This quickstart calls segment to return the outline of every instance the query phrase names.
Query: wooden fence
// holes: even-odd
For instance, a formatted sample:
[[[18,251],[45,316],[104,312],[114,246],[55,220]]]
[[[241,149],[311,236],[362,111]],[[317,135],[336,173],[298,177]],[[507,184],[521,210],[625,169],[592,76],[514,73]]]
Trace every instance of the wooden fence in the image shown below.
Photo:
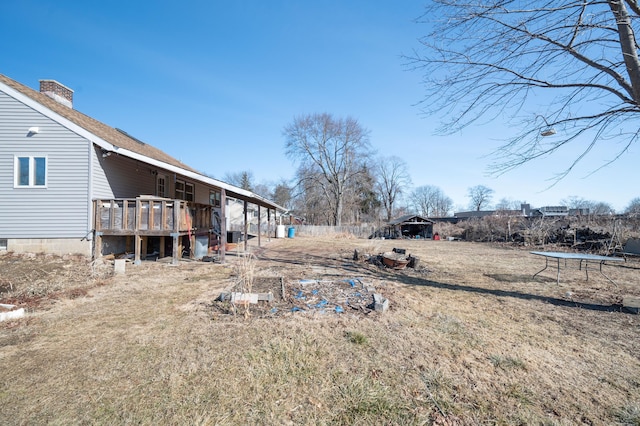
[[[285,225],[286,228],[293,227],[296,235],[305,236],[326,236],[348,234],[358,238],[368,238],[375,233],[376,227],[371,224],[360,224],[362,225],[340,226],[329,226],[307,225]]]

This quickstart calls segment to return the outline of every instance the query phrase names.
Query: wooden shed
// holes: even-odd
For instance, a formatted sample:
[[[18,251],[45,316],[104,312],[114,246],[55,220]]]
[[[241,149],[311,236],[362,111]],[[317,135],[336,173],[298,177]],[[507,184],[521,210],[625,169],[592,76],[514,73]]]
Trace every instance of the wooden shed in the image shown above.
[[[410,214],[391,220],[385,228],[385,237],[390,238],[402,238],[417,239],[421,238],[428,239],[432,238],[433,234],[433,221],[427,218],[414,214]]]

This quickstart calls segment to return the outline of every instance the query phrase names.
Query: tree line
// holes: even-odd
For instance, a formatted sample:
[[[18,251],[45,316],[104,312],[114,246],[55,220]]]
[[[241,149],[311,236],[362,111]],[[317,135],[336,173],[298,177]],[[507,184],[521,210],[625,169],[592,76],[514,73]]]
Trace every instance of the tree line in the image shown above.
[[[377,156],[370,145],[368,130],[352,117],[340,118],[327,113],[317,113],[297,117],[282,130],[285,141],[285,153],[297,167],[293,180],[267,184],[254,183],[253,175],[249,170],[225,175],[223,180],[268,198],[286,208],[309,224],[339,226],[343,224],[353,224],[383,220],[389,221],[397,215],[412,212],[427,216],[446,216],[452,212],[453,202],[440,188],[430,185],[417,187],[410,191],[412,183],[406,162],[397,156]]]
[[[290,181],[282,180],[276,183],[255,183],[253,175],[249,170],[225,175],[223,180],[268,198],[289,210],[308,224],[338,226],[345,224],[374,223],[380,221],[387,221],[404,214],[412,213],[427,217],[445,217],[453,214],[454,202],[436,185],[413,186],[406,162],[398,156],[377,156],[370,144],[368,130],[352,117],[340,118],[327,113],[317,113],[297,117],[283,129],[286,155],[297,165],[294,179]],[[482,184],[468,188],[469,210],[519,210],[522,202],[503,198],[493,205],[494,190]],[[615,212],[608,203],[587,200],[577,197],[569,197],[561,203],[570,208],[588,208],[592,214],[609,214]],[[631,202],[625,212],[640,214],[640,196]]]

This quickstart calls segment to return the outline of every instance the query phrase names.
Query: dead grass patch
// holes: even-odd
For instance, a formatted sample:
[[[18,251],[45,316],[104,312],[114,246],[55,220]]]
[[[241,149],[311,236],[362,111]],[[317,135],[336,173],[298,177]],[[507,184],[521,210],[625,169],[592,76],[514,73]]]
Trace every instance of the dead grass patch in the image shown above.
[[[595,274],[586,281],[580,273],[563,275],[561,283],[529,277],[544,265],[525,251],[488,245],[443,241],[379,241],[296,238],[273,241],[249,267],[230,255],[228,265],[189,262],[175,266],[144,262],[122,276],[105,278],[96,286],[90,268],[68,275],[64,267],[36,279],[52,281],[51,288],[71,292],[54,300],[46,310],[36,307],[23,319],[0,326],[0,360],[7,374],[0,377],[0,423],[113,424],[458,424],[638,424],[640,395],[639,316],[625,313],[615,303],[624,294],[639,295],[636,270],[611,268],[606,271],[619,285],[615,286]],[[336,280],[357,276],[374,283],[392,304],[384,315],[360,315],[355,311],[337,315],[304,315],[294,312],[274,317],[221,315],[211,308],[216,297],[253,273],[252,291],[283,279],[290,283],[301,279]],[[353,251],[375,245],[374,251],[386,251],[401,245],[420,258],[430,271],[390,271],[352,260]],[[60,289],[61,276],[71,281]]]

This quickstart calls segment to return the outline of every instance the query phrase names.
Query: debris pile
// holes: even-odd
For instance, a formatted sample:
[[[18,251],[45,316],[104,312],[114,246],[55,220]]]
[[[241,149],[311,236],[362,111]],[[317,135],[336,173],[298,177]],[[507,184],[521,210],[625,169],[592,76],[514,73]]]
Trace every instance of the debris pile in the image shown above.
[[[330,312],[341,313],[351,310],[358,311],[367,314],[375,308],[374,303],[375,287],[364,284],[360,278],[332,281],[334,280],[300,280],[291,285],[291,293],[289,297],[293,306],[291,312],[310,311],[314,311],[322,314]]]
[[[366,315],[372,312],[385,312],[389,307],[389,300],[379,294],[374,286],[360,278],[336,279],[304,279],[286,282],[281,278],[264,279],[255,282],[251,293],[244,293],[232,290],[221,294],[212,306],[222,313],[228,314],[247,313],[255,317],[270,317],[305,314],[319,315],[360,314]]]
[[[0,321],[4,321],[7,320],[20,318],[25,315],[25,308],[19,308],[15,310],[16,306],[11,304],[0,304]]]
[[[356,249],[353,256],[353,260],[357,261],[362,259],[376,266],[398,270],[405,269],[405,267],[416,269],[418,269],[420,265],[420,259],[417,257],[410,254],[407,254],[406,249],[394,248],[391,252],[386,252],[373,256],[362,253]]]

